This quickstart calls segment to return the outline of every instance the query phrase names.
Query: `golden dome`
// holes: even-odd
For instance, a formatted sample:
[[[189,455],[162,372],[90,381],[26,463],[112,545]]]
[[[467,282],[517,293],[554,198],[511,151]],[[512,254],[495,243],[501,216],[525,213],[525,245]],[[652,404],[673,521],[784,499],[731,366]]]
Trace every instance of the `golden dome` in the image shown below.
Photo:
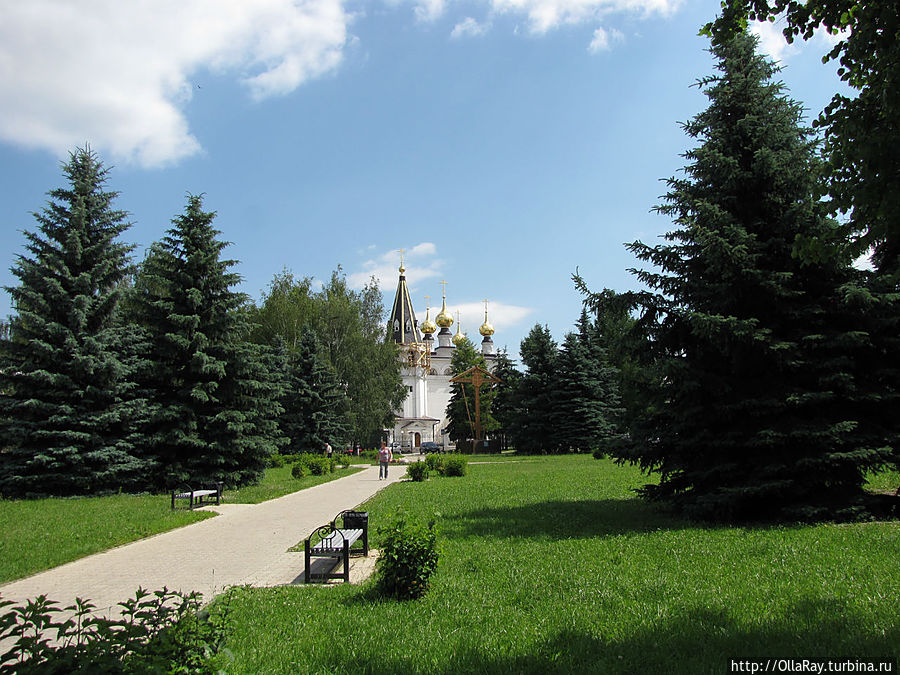
[[[452,340],[453,344],[458,347],[465,341],[466,337],[461,331],[461,323],[459,320],[459,312],[457,312],[457,331]]]
[[[426,318],[422,324],[421,329],[422,333],[428,335],[432,335],[436,332],[438,328],[435,322],[431,321],[429,317],[430,313],[430,306],[427,306],[426,314]]]
[[[436,316],[435,321],[437,325],[442,328],[449,328],[453,323],[453,317],[447,312],[446,303],[446,295],[444,290],[442,302],[442,311]],[[447,283],[442,281],[442,285]]]
[[[487,300],[485,300],[485,319],[479,330],[480,334],[485,337],[489,337],[495,333],[494,328],[488,319]]]

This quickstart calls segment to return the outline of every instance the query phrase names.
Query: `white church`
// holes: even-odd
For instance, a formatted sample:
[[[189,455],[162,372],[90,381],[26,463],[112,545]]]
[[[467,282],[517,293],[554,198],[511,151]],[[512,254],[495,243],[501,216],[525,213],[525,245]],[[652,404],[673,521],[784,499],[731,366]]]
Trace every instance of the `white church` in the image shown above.
[[[464,338],[457,319],[457,328],[455,336],[449,331],[455,320],[447,310],[445,281],[442,293],[442,309],[432,322],[428,307],[425,320],[420,326],[414,311],[405,277],[405,269],[401,261],[399,280],[389,323],[393,340],[399,345],[403,364],[401,374],[408,394],[396,416],[394,427],[388,431],[391,443],[397,443],[404,449],[416,450],[424,441],[434,441],[446,449],[451,440],[445,433],[448,423],[446,412],[451,393],[451,358],[457,346]],[[484,323],[478,329],[482,337],[481,349],[490,370],[497,359],[492,338],[495,329],[489,322],[486,302]]]

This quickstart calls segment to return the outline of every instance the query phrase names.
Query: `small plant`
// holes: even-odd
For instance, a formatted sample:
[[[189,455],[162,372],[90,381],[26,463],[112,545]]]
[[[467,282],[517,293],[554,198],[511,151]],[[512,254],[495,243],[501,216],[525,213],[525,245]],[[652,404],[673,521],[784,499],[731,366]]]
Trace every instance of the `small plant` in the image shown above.
[[[412,480],[416,482],[421,482],[426,480],[429,475],[429,468],[426,462],[418,461],[407,465],[407,475]]]
[[[0,674],[58,673],[69,672],[140,673],[166,672],[215,673],[211,662],[225,637],[229,602],[226,598],[214,612],[200,612],[201,597],[199,593],[184,594],[164,588],[152,593],[139,588],[133,598],[118,604],[122,609],[122,618],[114,620],[93,616],[94,604],[78,598],[73,605],[63,608],[43,595],[11,608],[0,616],[0,641],[9,643],[8,650],[0,653]],[[64,620],[58,615],[72,612],[72,617]],[[0,601],[0,607],[11,605],[8,601]]]
[[[448,477],[459,477],[464,476],[467,472],[467,467],[468,461],[466,457],[462,455],[448,455],[444,459],[441,471],[441,475]]]
[[[426,456],[425,461],[427,465],[429,470],[440,474],[442,470],[443,462],[443,456],[439,454],[435,453]]]
[[[304,477],[309,474],[309,467],[301,462],[299,462],[293,466],[291,473],[295,479],[299,479]]]
[[[426,525],[408,522],[405,515],[401,513],[392,524],[378,528],[378,532],[382,539],[380,556],[377,563],[378,569],[378,586],[384,594],[401,599],[418,599],[427,591],[431,575],[436,569],[439,557],[435,522],[431,521]]]

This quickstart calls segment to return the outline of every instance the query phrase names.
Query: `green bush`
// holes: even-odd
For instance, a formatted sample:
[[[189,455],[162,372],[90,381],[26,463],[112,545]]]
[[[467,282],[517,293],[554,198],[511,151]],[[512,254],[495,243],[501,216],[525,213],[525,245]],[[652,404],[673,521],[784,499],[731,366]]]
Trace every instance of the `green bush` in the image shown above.
[[[303,466],[309,474],[319,476],[334,472],[336,463],[334,459],[330,459],[322,455],[317,455],[305,453],[299,456],[298,466]],[[306,474],[301,473],[299,477]]]
[[[407,475],[414,481],[421,482],[427,479],[429,474],[429,468],[426,462],[418,461],[407,465]]]
[[[372,461],[378,461],[378,454],[376,450],[362,450],[360,453],[360,458]]]
[[[302,478],[309,474],[309,469],[307,465],[301,462],[297,462],[293,467],[291,473],[294,479],[298,479]]]
[[[123,618],[112,620],[93,616],[94,605],[78,597],[72,606],[64,608],[42,595],[0,615],[0,643],[7,642],[8,649],[0,653],[0,674],[91,673],[214,673],[220,671],[212,662],[225,637],[229,604],[228,593],[209,611],[200,611],[201,595],[196,592],[185,594],[164,588],[152,593],[139,588],[134,598],[121,603]],[[71,610],[75,613],[71,620],[63,621],[64,614]],[[0,600],[0,606],[11,604]]]
[[[417,599],[427,591],[431,575],[436,569],[439,555],[437,545],[436,527],[433,520],[426,525],[408,522],[402,513],[394,522],[378,529],[381,540],[381,554],[377,562],[378,576],[377,586],[383,594],[401,599]]]
[[[426,455],[425,459],[425,463],[427,464],[429,470],[438,473],[442,473],[443,461],[443,456],[437,453]]]
[[[467,472],[467,467],[468,459],[462,455],[449,455],[444,458],[441,471],[441,475],[449,477],[453,477],[464,476]]]
[[[284,466],[285,462],[285,458],[281,455],[276,453],[271,455],[267,458],[266,463],[267,468],[278,468]]]

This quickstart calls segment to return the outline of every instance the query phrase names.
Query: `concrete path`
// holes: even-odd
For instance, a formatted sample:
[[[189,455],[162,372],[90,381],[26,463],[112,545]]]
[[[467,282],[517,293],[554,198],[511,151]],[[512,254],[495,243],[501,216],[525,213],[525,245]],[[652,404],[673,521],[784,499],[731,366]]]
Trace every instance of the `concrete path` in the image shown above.
[[[302,541],[317,527],[328,522],[342,510],[354,508],[405,475],[405,466],[391,466],[389,480],[378,480],[378,467],[369,467],[355,474],[256,505],[230,504],[208,507],[220,514],[215,517],[80,559],[32,576],[0,586],[0,597],[18,604],[42,594],[66,607],[77,597],[91,600],[100,615],[114,616],[117,612],[116,604],[132,597],[139,586],[152,591],[163,587],[184,592],[199,591],[207,601],[226,587],[237,585],[271,586],[303,581],[304,554],[286,550]]]

